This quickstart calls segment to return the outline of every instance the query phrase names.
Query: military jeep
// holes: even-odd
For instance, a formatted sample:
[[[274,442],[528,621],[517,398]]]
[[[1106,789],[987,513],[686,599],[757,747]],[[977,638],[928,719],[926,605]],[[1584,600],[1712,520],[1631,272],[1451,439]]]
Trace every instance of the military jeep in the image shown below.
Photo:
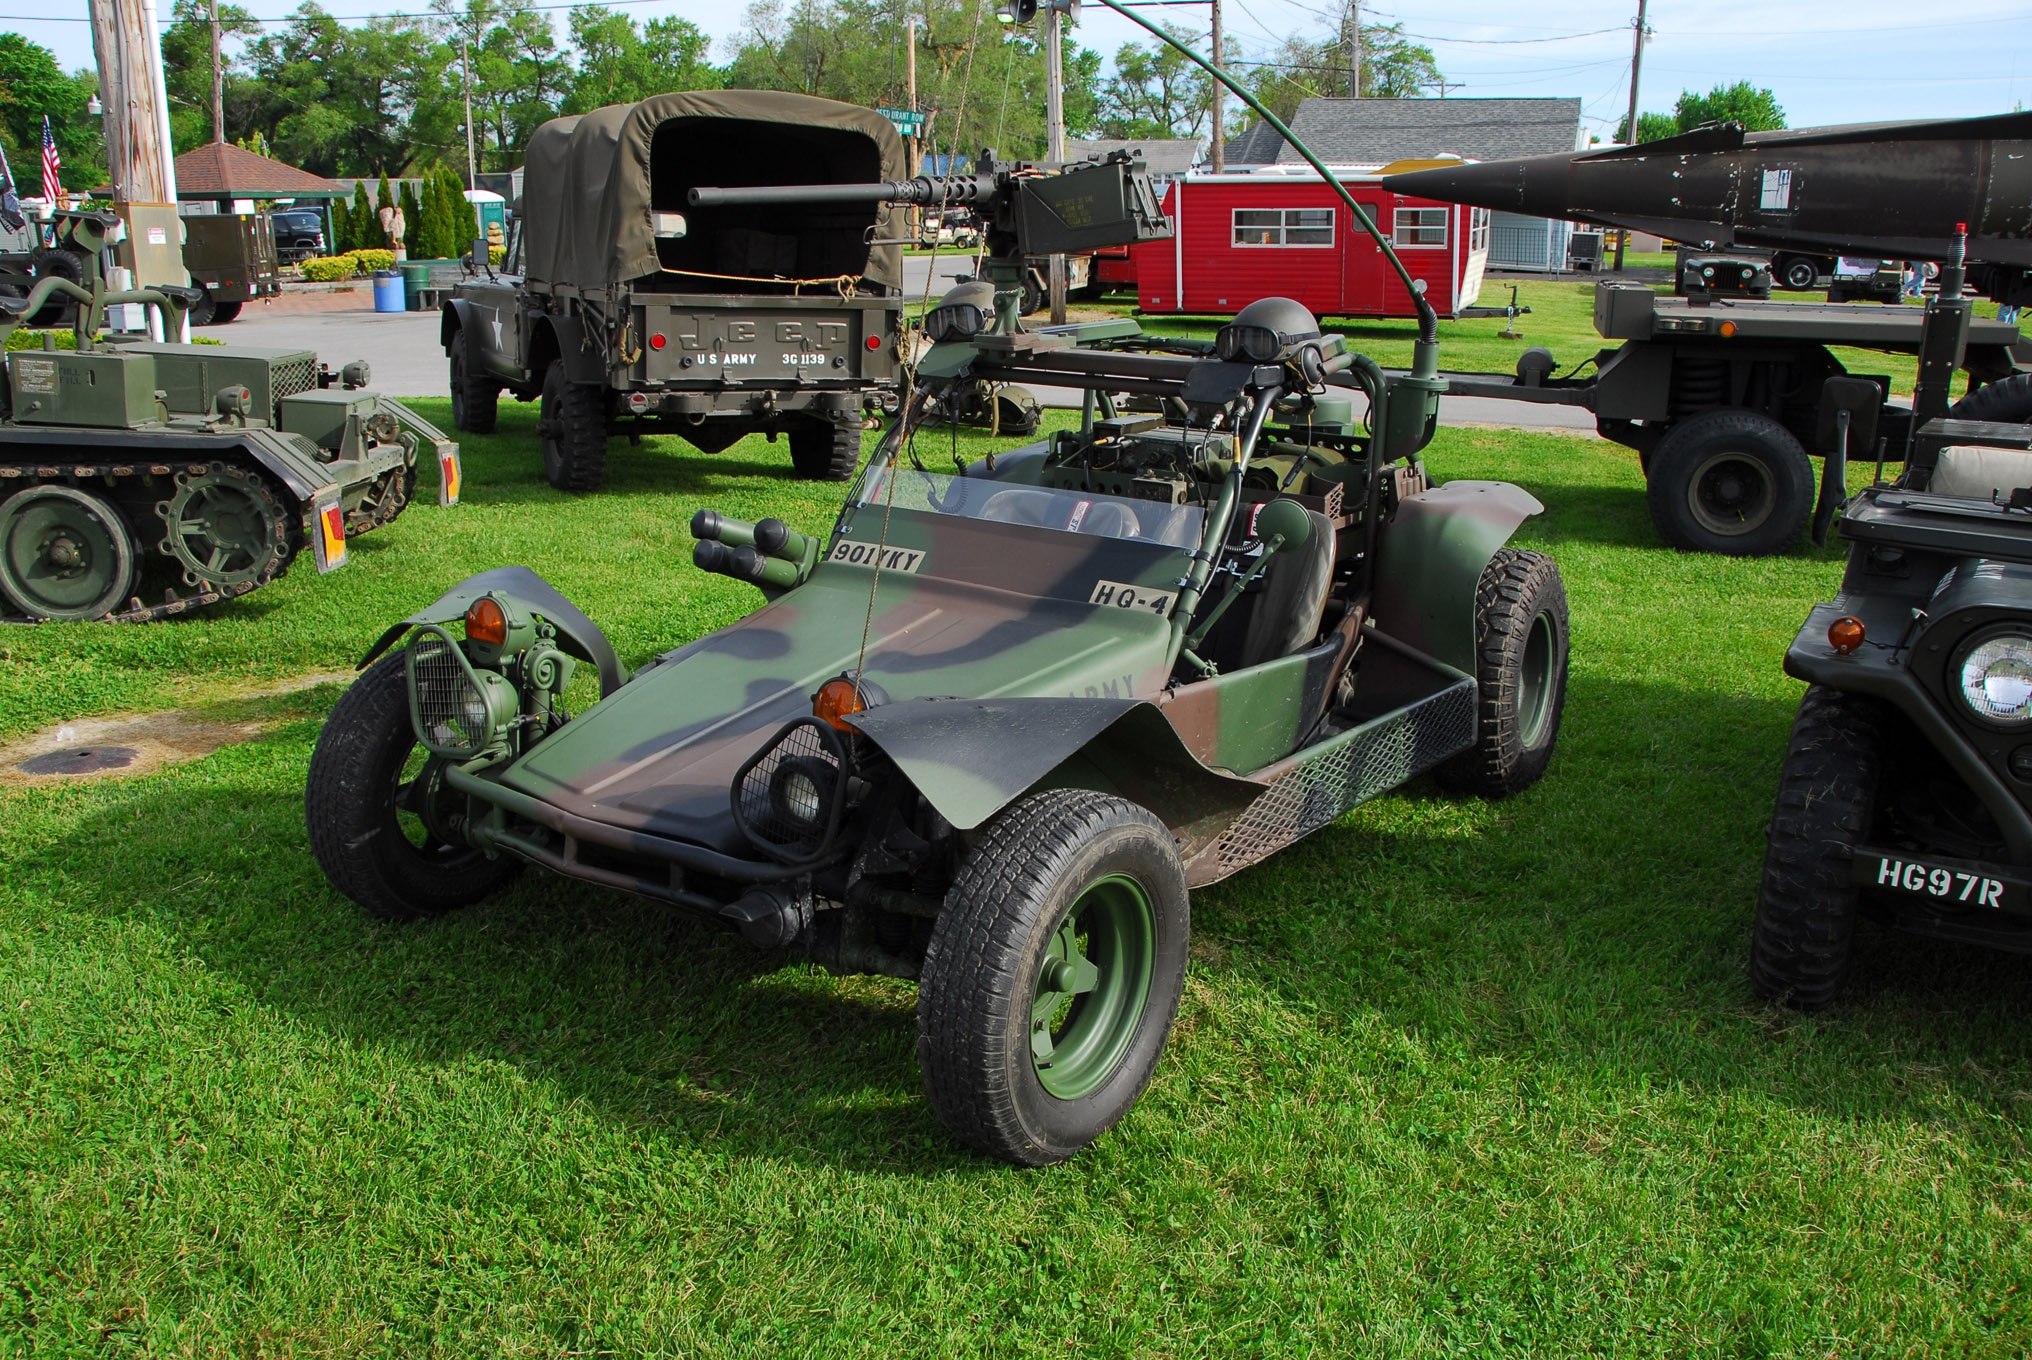
[[[448,357],[456,428],[491,432],[500,394],[539,402],[545,477],[558,488],[585,493],[601,486],[609,437],[674,432],[704,452],[719,452],[752,432],[787,437],[794,469],[802,477],[843,480],[854,473],[866,413],[895,411],[902,310],[901,215],[888,205],[868,203],[693,209],[686,200],[692,187],[889,180],[901,173],[904,151],[891,122],[871,110],[795,94],[758,91],[679,92],[547,122],[530,139],[521,212],[502,269],[492,270],[479,255],[442,307],[441,339]]]

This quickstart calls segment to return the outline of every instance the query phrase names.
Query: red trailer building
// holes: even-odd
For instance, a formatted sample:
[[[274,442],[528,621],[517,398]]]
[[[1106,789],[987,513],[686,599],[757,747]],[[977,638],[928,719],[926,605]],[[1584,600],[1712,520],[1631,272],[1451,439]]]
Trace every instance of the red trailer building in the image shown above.
[[[1322,317],[1410,317],[1416,314],[1408,291],[1333,188],[1307,167],[1271,166],[1249,172],[1195,175],[1172,182],[1162,201],[1174,229],[1172,238],[1130,248],[1141,311],[1152,314],[1231,314],[1264,296],[1292,297]],[[1481,290],[1489,243],[1489,210],[1384,192],[1378,180],[1384,174],[1454,162],[1400,161],[1387,166],[1334,172],[1391,241],[1414,278],[1425,282],[1427,298],[1441,317],[1455,317],[1474,304]]]

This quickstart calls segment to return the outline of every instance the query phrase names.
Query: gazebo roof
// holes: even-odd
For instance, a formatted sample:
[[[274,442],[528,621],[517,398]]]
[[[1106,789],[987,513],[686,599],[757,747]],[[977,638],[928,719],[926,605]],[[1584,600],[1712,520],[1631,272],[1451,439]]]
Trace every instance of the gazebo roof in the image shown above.
[[[229,143],[213,142],[177,156],[174,165],[179,199],[264,198],[347,198],[350,191],[332,181]]]

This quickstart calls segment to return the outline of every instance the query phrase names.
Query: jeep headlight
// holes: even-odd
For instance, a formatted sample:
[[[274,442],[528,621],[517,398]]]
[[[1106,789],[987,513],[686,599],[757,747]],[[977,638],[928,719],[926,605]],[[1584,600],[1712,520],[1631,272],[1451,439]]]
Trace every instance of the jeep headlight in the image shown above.
[[[1988,722],[2014,727],[2032,722],[2032,638],[2018,633],[2002,633],[1981,640],[1966,653],[1960,667],[1960,694],[1974,715]]]

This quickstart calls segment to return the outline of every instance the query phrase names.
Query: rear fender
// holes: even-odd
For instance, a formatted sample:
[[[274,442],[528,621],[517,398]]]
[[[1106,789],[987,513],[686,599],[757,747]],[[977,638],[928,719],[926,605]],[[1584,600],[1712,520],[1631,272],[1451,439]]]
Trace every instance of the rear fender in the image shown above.
[[[429,605],[387,629],[357,665],[363,670],[391,647],[409,628],[422,623],[446,623],[462,617],[473,600],[491,591],[548,620],[557,629],[560,649],[595,666],[600,677],[602,699],[615,692],[627,681],[613,647],[601,629],[544,579],[526,567],[512,566],[488,570],[471,577],[444,593]]]
[[[1477,588],[1484,569],[1526,518],[1543,512],[1543,505],[1519,487],[1502,482],[1455,480],[1403,499],[1381,533],[1372,618],[1378,630],[1469,675],[1477,674],[1475,608]]]
[[[530,382],[540,388],[549,359],[564,359],[570,381],[604,386],[608,378],[598,348],[587,348],[585,328],[578,317],[547,315],[538,318],[530,338],[529,364]]]
[[[943,818],[961,830],[975,829],[1030,790],[1061,787],[1086,788],[1117,794],[1157,814],[1183,842],[1196,842],[1231,819],[1262,791],[1259,783],[1208,769],[1193,756],[1156,705],[1133,699],[1017,698],[984,700],[922,699],[879,705],[846,719],[888,756]]]

